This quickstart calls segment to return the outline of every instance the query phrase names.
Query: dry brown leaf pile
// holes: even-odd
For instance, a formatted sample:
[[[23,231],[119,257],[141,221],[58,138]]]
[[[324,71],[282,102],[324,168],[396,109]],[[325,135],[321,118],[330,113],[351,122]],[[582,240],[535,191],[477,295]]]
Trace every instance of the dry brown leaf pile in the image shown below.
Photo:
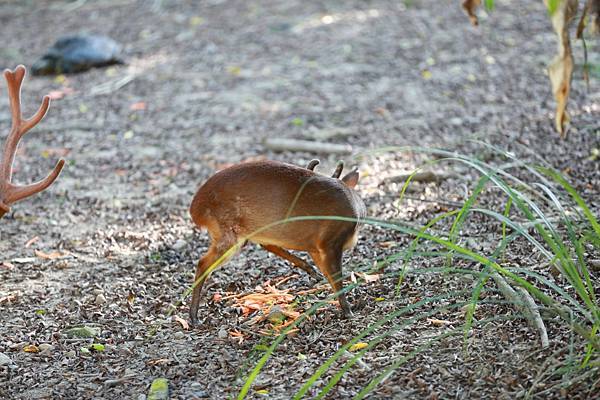
[[[255,314],[250,321],[250,325],[254,325],[268,320],[267,330],[278,332],[293,323],[301,314],[300,312],[295,310],[294,299],[295,296],[289,293],[291,289],[279,289],[269,281],[261,285],[257,286],[254,292],[249,294],[229,295],[226,296],[216,295],[212,298],[216,301],[227,300],[233,300],[233,306],[241,309],[243,316],[247,317],[251,314]],[[230,336],[236,338],[241,336],[240,332],[230,332]],[[264,334],[270,334],[270,331],[260,330]],[[291,330],[288,334],[293,332],[297,330]]]

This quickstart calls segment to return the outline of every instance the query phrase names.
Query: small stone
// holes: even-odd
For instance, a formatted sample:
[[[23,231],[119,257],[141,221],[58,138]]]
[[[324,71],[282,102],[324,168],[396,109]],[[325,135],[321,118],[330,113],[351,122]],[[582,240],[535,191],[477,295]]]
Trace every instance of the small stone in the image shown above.
[[[133,353],[129,348],[125,347],[119,347],[118,349],[118,353],[122,356],[123,356],[127,357],[132,355]]]
[[[186,337],[185,333],[181,331],[178,331],[174,333],[173,337],[176,339],[182,339]]]
[[[113,387],[123,383],[123,380],[119,379],[109,379],[104,381],[104,385],[109,387]]]
[[[38,347],[41,352],[41,354],[50,354],[54,348],[54,346],[50,344],[44,343],[42,345],[41,343]]]
[[[449,119],[450,124],[454,126],[458,126],[463,125],[463,120],[461,118],[457,117],[454,117]]]
[[[5,354],[0,352],[0,366],[8,365],[12,365],[13,363],[12,359]]]
[[[283,314],[283,309],[278,305],[276,305],[271,308],[267,318],[272,324],[279,325],[283,323],[286,317],[284,313]]]
[[[172,245],[172,248],[177,251],[181,250],[187,246],[187,242],[183,240],[179,239]]]
[[[106,297],[101,293],[96,296],[95,303],[97,305],[101,305],[105,303],[106,303]]]
[[[105,292],[101,289],[95,288],[97,289],[95,289],[91,292],[95,295],[103,294]]]
[[[80,326],[65,330],[65,334],[70,337],[81,338],[93,338],[100,335],[100,330],[97,328],[86,326]]]
[[[218,338],[220,339],[224,339],[228,338],[229,335],[227,331],[223,328],[221,328],[218,332]]]
[[[72,358],[76,357],[76,352],[73,350],[70,351],[66,353],[65,354],[66,357]]]
[[[205,387],[206,386],[198,382],[193,382],[188,386],[189,388],[189,392],[192,397],[197,398],[204,398],[209,397],[208,391],[204,390]]]

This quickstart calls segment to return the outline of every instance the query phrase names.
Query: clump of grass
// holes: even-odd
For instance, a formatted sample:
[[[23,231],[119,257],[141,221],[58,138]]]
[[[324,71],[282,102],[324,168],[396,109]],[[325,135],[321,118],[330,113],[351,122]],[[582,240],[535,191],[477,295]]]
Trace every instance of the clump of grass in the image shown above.
[[[468,347],[467,333],[476,326],[483,328],[491,320],[474,321],[474,312],[477,305],[494,302],[480,297],[483,291],[493,291],[501,296],[511,296],[501,302],[515,306],[517,313],[494,318],[525,318],[530,321],[536,320],[534,326],[545,325],[537,309],[539,302],[542,314],[554,316],[552,323],[561,324],[576,334],[586,350],[576,354],[575,346],[571,345],[571,360],[563,365],[554,366],[557,372],[585,370],[584,374],[597,374],[600,367],[600,341],[597,336],[600,325],[600,310],[595,292],[594,279],[586,260],[586,245],[596,252],[600,252],[600,223],[584,200],[560,173],[546,166],[533,167],[494,147],[483,145],[511,163],[496,167],[472,157],[443,150],[420,148],[389,148],[380,151],[408,151],[432,154],[440,158],[429,163],[460,163],[479,173],[480,177],[460,209],[440,214],[418,229],[404,222],[369,218],[360,222],[411,235],[414,239],[408,247],[375,264],[375,269],[395,263],[401,267],[386,275],[397,278],[396,295],[401,296],[400,288],[406,275],[421,273],[470,275],[476,278],[475,286],[460,291],[443,293],[394,310],[363,330],[341,347],[305,381],[294,395],[294,399],[304,398],[335,365],[338,369],[320,391],[316,398],[322,398],[336,385],[346,372],[376,345],[396,331],[448,308],[462,308],[466,311],[464,324],[461,328],[449,329],[421,344],[408,354],[390,358],[390,364],[382,371],[375,371],[375,376],[355,397],[364,398],[402,365],[446,337],[463,334]],[[471,214],[479,214],[497,224],[501,233],[493,251],[487,254],[468,248],[460,232],[468,225]],[[545,275],[507,261],[506,254],[511,245],[525,242],[546,259],[547,268],[555,268],[563,280],[556,281]],[[324,304],[328,299],[314,305],[292,324],[275,337],[269,346],[262,346],[263,354],[249,372],[238,395],[239,400],[246,397],[254,381],[286,335]],[[492,188],[498,192],[504,205],[500,211],[478,206],[479,196]],[[408,268],[418,258],[442,258],[446,260],[442,267],[417,270]],[[368,344],[340,366],[340,359],[355,344],[368,338]],[[347,218],[324,216],[320,217],[294,217],[280,223],[310,219],[332,219],[352,221]],[[454,258],[468,260],[474,269],[454,267]],[[453,300],[451,305],[433,307],[441,300]],[[446,232],[437,228],[444,221],[451,228]],[[400,201],[410,182],[409,177],[400,192]],[[436,246],[438,250],[422,249],[423,244]],[[345,286],[344,292],[350,291],[360,283]],[[552,372],[545,371],[539,380],[552,376]],[[578,378],[564,380],[563,384],[577,382]],[[535,385],[530,388],[530,395],[535,394]],[[516,175],[528,174],[528,178],[520,178]],[[532,176],[536,183],[529,183]]]

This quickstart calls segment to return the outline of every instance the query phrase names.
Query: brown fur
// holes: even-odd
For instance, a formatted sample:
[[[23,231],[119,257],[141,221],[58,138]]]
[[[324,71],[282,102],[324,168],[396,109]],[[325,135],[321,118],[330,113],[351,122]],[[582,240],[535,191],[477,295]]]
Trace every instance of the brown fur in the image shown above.
[[[354,171],[340,180],[320,175],[308,169],[273,161],[260,161],[239,164],[216,173],[198,190],[189,209],[193,220],[198,227],[206,228],[211,238],[211,246],[199,262],[196,271],[196,285],[193,292],[190,314],[192,322],[196,322],[200,291],[208,273],[209,267],[229,249],[241,240],[246,240],[260,244],[268,250],[284,258],[308,272],[308,264],[283,249],[288,249],[308,252],[337,293],[342,289],[342,273],[341,269],[342,251],[355,245],[358,222],[331,220],[313,220],[276,223],[290,217],[311,216],[340,216],[358,220],[365,215],[364,203],[352,189],[358,180],[358,173]],[[350,307],[343,292],[338,298],[345,314],[351,315]]]

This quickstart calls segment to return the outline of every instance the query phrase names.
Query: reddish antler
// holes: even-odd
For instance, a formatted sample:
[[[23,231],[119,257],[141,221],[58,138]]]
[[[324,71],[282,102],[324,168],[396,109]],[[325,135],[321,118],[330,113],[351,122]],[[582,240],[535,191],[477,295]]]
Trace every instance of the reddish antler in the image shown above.
[[[29,119],[23,119],[21,112],[20,92],[23,79],[26,71],[24,66],[20,65],[13,71],[7,69],[3,72],[7,83],[12,119],[12,126],[4,147],[2,160],[0,166],[0,218],[9,211],[11,204],[44,190],[54,182],[60,173],[64,165],[65,161],[61,158],[50,174],[45,178],[33,184],[22,186],[15,185],[11,183],[12,171],[12,167],[18,144],[21,138],[44,117],[49,107],[50,99],[48,96],[44,96],[41,106],[35,114]]]

